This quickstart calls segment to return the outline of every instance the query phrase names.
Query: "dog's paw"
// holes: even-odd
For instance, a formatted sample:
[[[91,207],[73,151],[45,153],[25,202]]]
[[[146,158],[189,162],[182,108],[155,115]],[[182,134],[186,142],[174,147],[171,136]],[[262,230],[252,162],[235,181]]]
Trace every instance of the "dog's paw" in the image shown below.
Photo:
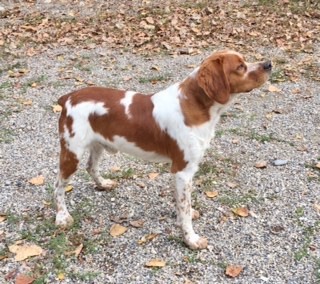
[[[200,214],[198,210],[192,209],[192,220],[196,220],[200,218]]]
[[[96,185],[99,190],[104,191],[108,191],[113,189],[119,184],[115,181],[110,179],[104,179],[102,180],[98,183]]]
[[[191,249],[194,250],[203,249],[207,248],[208,244],[208,240],[206,238],[198,236],[199,235],[195,235],[191,238],[186,238],[185,241],[186,245]]]
[[[71,227],[74,221],[71,215],[66,211],[61,211],[57,212],[55,223],[57,227],[66,228]]]

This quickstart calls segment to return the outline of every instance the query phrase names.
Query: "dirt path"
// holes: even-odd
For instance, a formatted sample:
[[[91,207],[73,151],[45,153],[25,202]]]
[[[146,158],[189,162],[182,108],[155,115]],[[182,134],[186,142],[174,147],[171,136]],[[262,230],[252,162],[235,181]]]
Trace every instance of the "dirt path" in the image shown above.
[[[313,41],[300,50],[284,49],[270,42],[244,48],[236,38],[229,42],[219,43],[219,47],[239,48],[249,60],[271,58],[275,66],[272,80],[261,89],[250,94],[242,95],[222,118],[214,140],[202,163],[196,178],[192,204],[202,213],[200,219],[194,223],[196,230],[209,239],[208,250],[192,251],[186,248],[176,227],[172,192],[173,182],[167,165],[146,163],[123,155],[110,156],[106,154],[103,166],[107,175],[119,181],[119,187],[111,192],[97,192],[85,170],[84,164],[72,182],[67,198],[71,214],[76,218],[75,227],[65,232],[54,227],[54,205],[52,201],[53,185],[57,171],[58,151],[57,122],[59,114],[55,108],[57,98],[71,90],[90,84],[102,85],[148,92],[153,92],[182,79],[216,47],[198,48],[190,42],[190,49],[165,41],[171,48],[161,47],[158,53],[146,48],[124,46],[114,49],[113,44],[93,42],[91,46],[47,43],[35,45],[28,41],[25,46],[12,48],[7,38],[1,47],[0,90],[0,185],[1,189],[0,208],[0,283],[15,283],[16,279],[27,275],[39,283],[264,283],[320,283],[320,194],[320,104],[319,65],[320,51],[318,43]],[[11,251],[14,244],[21,246],[33,244],[44,249],[40,254],[21,261],[15,260],[16,254]],[[225,275],[225,268],[231,265],[240,265],[244,269],[234,280]],[[109,234],[113,224],[120,224],[128,229],[123,235],[114,238]],[[158,258],[166,263],[163,268],[147,268],[145,263]],[[249,209],[249,217],[240,217],[234,212],[243,207]],[[53,15],[62,10],[51,4],[44,11]],[[43,175],[45,181],[37,180],[41,185],[33,185],[29,180]],[[206,196],[207,191],[218,191],[218,196],[212,200]],[[14,18],[2,17],[0,24],[4,27]],[[266,168],[256,168],[256,162],[266,161]],[[285,165],[274,166],[274,160],[285,160]],[[212,7],[200,6],[210,15]],[[33,13],[24,6],[23,14]],[[71,38],[76,42],[72,34],[60,38]],[[320,32],[315,28],[312,36]],[[122,15],[118,17],[126,24]],[[294,40],[288,42],[294,46]]]

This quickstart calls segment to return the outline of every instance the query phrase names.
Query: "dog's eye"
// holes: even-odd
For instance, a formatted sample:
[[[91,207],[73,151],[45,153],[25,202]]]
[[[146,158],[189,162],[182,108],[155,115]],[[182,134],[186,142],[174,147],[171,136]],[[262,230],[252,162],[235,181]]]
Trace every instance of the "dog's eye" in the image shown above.
[[[238,71],[243,71],[247,68],[246,67],[244,63],[241,63],[237,68]]]

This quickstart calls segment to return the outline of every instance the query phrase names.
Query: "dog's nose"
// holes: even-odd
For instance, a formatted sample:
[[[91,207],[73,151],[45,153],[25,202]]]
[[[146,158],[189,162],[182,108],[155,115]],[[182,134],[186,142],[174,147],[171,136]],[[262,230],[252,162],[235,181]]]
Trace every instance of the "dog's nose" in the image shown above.
[[[263,66],[264,70],[268,71],[272,69],[272,64],[270,60],[269,60],[265,62],[264,61]]]

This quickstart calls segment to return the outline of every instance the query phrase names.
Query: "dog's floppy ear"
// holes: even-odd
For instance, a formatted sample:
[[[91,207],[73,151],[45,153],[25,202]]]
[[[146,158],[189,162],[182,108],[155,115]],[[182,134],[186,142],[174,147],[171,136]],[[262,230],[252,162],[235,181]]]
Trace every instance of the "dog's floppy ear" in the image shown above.
[[[230,94],[230,86],[225,73],[223,66],[223,60],[220,58],[215,58],[204,62],[200,67],[198,72],[197,79],[199,85],[204,91],[208,97],[215,101],[219,103],[224,104],[229,100]]]

